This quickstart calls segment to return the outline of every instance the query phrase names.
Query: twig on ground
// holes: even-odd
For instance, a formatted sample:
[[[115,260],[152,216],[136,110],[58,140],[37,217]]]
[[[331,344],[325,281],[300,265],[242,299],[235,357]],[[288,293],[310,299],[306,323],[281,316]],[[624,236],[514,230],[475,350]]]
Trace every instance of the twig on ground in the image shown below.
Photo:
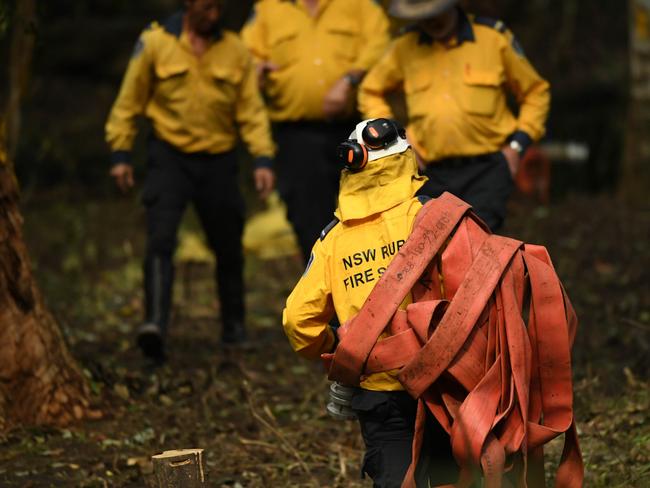
[[[268,449],[275,450],[276,446],[272,444],[267,442],[250,439],[247,439],[240,437],[239,440],[242,444],[247,445],[263,447]]]
[[[649,324],[645,324],[629,318],[623,317],[622,316],[621,320],[629,325],[630,325],[645,331],[650,331],[650,326]]]
[[[310,404],[314,398],[326,390],[326,386],[329,384],[329,380],[325,376],[320,382],[316,384],[316,386],[305,393],[303,400],[299,406],[297,410],[301,411],[305,410],[306,406]]]
[[[243,384],[251,414],[255,420],[277,437],[280,442],[282,449],[288,454],[294,457],[303,471],[310,476],[312,482],[318,487],[318,484],[311,472],[308,466],[303,459],[301,455],[286,438],[282,432],[276,428],[268,421],[258,413],[253,401],[253,396],[247,381],[244,381]]]

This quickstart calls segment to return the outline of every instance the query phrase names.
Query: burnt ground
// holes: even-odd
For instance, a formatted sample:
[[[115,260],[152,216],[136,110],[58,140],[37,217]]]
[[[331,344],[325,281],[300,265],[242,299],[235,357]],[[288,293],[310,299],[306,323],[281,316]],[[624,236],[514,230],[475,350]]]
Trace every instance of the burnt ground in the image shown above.
[[[295,357],[282,333],[280,319],[284,299],[302,270],[297,257],[263,261],[251,256],[247,262],[249,325],[257,346],[249,352],[225,352],[219,348],[218,305],[214,296],[211,265],[200,262],[179,265],[169,363],[157,369],[143,361],[133,346],[132,330],[141,317],[140,264],[142,249],[142,216],[134,200],[118,202],[76,201],[60,195],[32,198],[25,202],[26,233],[39,281],[94,392],[94,401],[104,412],[103,420],[85,422],[65,429],[27,428],[13,431],[0,441],[0,485],[4,487],[61,487],[152,486],[150,456],[168,449],[199,447],[205,449],[209,486],[224,487],[370,487],[370,482],[358,480],[362,443],[355,424],[330,420],[324,410],[327,386],[321,367]],[[650,487],[650,390],[648,386],[650,338],[650,211],[609,196],[581,195],[546,207],[514,202],[505,234],[547,245],[582,322],[574,350],[575,404],[586,468],[586,487]],[[556,442],[549,448],[549,464],[558,457],[561,446]]]

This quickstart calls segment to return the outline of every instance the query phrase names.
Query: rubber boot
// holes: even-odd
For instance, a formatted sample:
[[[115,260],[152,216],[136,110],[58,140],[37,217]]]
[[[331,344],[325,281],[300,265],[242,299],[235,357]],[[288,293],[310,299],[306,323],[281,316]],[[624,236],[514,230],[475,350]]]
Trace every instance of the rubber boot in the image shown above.
[[[170,315],[173,277],[173,265],[171,256],[152,255],[146,257],[144,266],[145,290],[145,323],[137,329],[137,342],[144,355],[156,361],[161,362],[165,361],[165,342]]]

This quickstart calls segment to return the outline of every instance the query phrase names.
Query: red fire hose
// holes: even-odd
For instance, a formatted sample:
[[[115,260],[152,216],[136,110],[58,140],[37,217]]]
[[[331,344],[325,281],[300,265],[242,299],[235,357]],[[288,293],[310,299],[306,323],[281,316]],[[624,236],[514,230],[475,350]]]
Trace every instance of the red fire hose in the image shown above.
[[[408,392],[419,400],[413,447],[413,461],[403,482],[403,488],[415,488],[415,465],[420,453],[427,408],[449,433],[453,454],[462,471],[456,487],[468,487],[481,476],[486,488],[515,487],[544,487],[543,445],[564,432],[564,449],[556,478],[556,488],[571,488],[583,486],[583,465],[574,422],[570,352],[577,325],[575,313],[544,248],[490,233],[464,202],[446,193],[425,205],[419,213],[410,236],[370,294],[360,313],[341,328],[339,344],[334,354],[325,357],[330,379],[349,385],[358,385],[363,375],[400,368],[398,378]],[[414,301],[403,311],[397,309],[410,291]],[[384,330],[390,331],[391,337],[377,341]]]

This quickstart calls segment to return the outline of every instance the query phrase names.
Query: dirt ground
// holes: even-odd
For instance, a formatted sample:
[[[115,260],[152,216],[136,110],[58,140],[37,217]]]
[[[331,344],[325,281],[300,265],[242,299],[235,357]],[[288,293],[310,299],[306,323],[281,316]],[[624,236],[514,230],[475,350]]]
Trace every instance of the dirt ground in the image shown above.
[[[153,487],[149,456],[172,448],[204,448],[209,487],[370,487],[371,482],[358,479],[363,445],[355,423],[331,420],[325,413],[327,383],[320,365],[309,363],[293,355],[281,330],[281,316],[284,300],[303,269],[297,256],[264,261],[249,255],[246,266],[248,322],[255,344],[254,350],[230,353],[219,348],[219,313],[212,282],[212,265],[199,261],[178,264],[169,363],[157,369],[143,361],[133,345],[132,331],[141,318],[140,259],[142,252],[142,216],[135,202],[84,202],[49,196],[50,200],[34,197],[25,203],[26,231],[41,286],[68,339],[71,348],[89,380],[104,419],[61,429],[29,428],[13,431],[0,441],[0,485],[4,487]],[[547,246],[581,320],[574,356],[576,414],[585,462],[587,487],[650,487],[650,391],[648,382],[650,341],[650,211],[609,196],[576,196],[546,207],[514,202],[505,234]],[[549,447],[549,467],[556,460],[562,447],[557,441]]]

